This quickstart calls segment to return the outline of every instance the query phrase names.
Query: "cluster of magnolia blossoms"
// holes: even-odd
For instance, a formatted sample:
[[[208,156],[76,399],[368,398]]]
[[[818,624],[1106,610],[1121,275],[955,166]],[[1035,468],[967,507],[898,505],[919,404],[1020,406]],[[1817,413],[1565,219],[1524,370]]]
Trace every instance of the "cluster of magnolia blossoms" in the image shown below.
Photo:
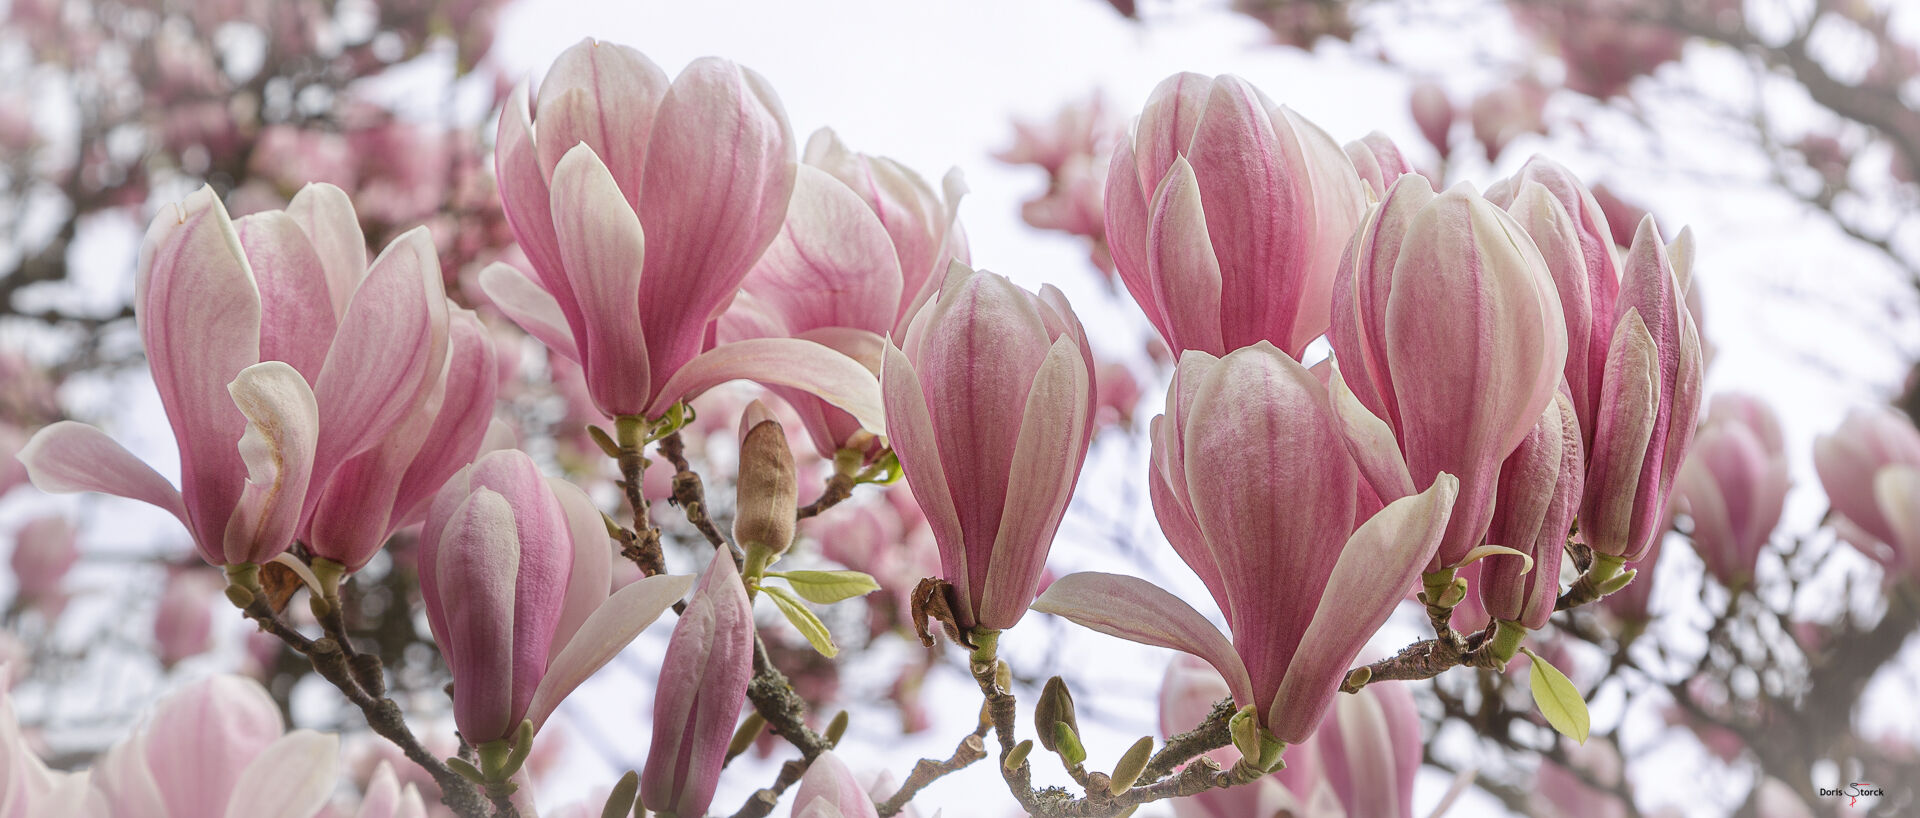
[[[1121,279],[1180,358],[1164,415],[1155,419],[1151,494],[1164,533],[1209,589],[1230,627],[1230,643],[1183,602],[1138,579],[1087,573],[1062,578],[1034,606],[1111,634],[1200,655],[1224,676],[1235,700],[1280,742],[1300,742],[1318,725],[1351,661],[1417,577],[1431,611],[1452,609],[1468,592],[1458,569],[1486,557],[1476,590],[1503,633],[1493,641],[1500,661],[1513,654],[1523,630],[1543,626],[1560,593],[1560,559],[1576,514],[1595,567],[1580,579],[1594,596],[1622,588],[1659,533],[1698,408],[1702,350],[1684,298],[1690,281],[1690,238],[1666,247],[1649,219],[1623,256],[1593,195],[1563,168],[1536,159],[1483,196],[1464,185],[1439,193],[1378,135],[1341,149],[1322,131],[1235,78],[1180,75],[1163,82],[1115,152],[1107,196],[1108,236]],[[1323,334],[1334,349],[1331,361],[1310,369],[1296,359]]]
[[[889,448],[926,518],[941,564],[912,600],[976,650],[976,673],[993,696],[993,637],[1034,609],[1207,660],[1242,711],[1233,730],[1249,781],[1316,733],[1355,657],[1411,587],[1442,614],[1468,593],[1458,569],[1486,557],[1476,590],[1497,626],[1500,662],[1553,609],[1573,514],[1595,565],[1581,580],[1595,596],[1619,589],[1657,536],[1697,412],[1701,348],[1686,306],[1688,243],[1669,251],[1648,221],[1622,257],[1592,196],[1563,169],[1537,160],[1483,197],[1463,185],[1439,194],[1378,134],[1346,147],[1237,78],[1172,77],[1116,149],[1107,181],[1106,228],[1119,276],[1180,359],[1153,437],[1149,490],[1162,529],[1225,614],[1231,640],[1185,602],[1134,577],[1076,573],[1034,597],[1095,428],[1098,387],[1086,332],[1059,290],[1031,292],[968,266],[952,177],[943,196],[896,164],[851,153],[823,133],[798,164],[781,104],[758,75],[722,60],[698,60],[673,81],[635,50],[586,41],[561,56],[537,91],[517,90],[501,120],[496,161],[505,211],[535,276],[496,264],[481,279],[494,305],[581,370],[586,391],[620,437],[602,440],[637,495],[642,449],[684,421],[683,403],[724,380],[757,379],[787,397],[839,479],[884,472]],[[611,534],[581,491],[543,477],[528,455],[484,444],[496,378],[491,344],[472,315],[448,304],[425,233],[404,235],[369,266],[345,196],[317,185],[280,210],[232,221],[210,190],[159,216],[142,251],[137,313],[183,463],[177,489],[92,427],[61,423],[40,432],[22,455],[42,489],[105,491],[154,503],[177,514],[209,563],[228,566],[240,604],[252,602],[254,566],[278,558],[328,596],[400,526],[422,522],[420,574],[427,620],[453,675],[454,721],[477,754],[453,766],[505,799],[536,732],[563,697],[688,591],[690,578],[655,575],[611,594]],[[660,815],[696,816],[708,809],[754,666],[753,602],[770,565],[792,543],[797,490],[784,435],[762,406],[746,412],[734,537],[747,555],[740,568],[722,537],[668,644],[639,802]],[[805,796],[842,785],[801,787],[803,814],[864,813],[858,799]],[[1355,719],[1380,729],[1382,705],[1346,718],[1324,742],[1360,741]],[[1310,367],[1299,359],[1323,335],[1334,358]],[[312,563],[281,555],[298,540]]]

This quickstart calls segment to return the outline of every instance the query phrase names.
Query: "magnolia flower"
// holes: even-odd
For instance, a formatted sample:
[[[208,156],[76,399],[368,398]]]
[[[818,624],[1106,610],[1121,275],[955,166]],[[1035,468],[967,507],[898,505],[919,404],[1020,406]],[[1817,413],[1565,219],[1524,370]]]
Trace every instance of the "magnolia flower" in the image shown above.
[[[1345,144],[1345,151],[1362,181],[1366,184],[1370,199],[1376,201],[1385,196],[1387,189],[1402,175],[1416,172],[1395,143],[1384,133],[1375,131],[1360,139]]]
[[[727,749],[741,710],[752,668],[754,630],[750,602],[740,575],[727,549],[717,549],[669,640],[654,701],[652,742],[641,778],[640,802],[660,816],[702,817],[712,801]]]
[[[37,487],[49,492],[97,491],[148,502],[172,513],[188,528],[203,559],[216,566],[266,562],[286,549],[336,469],[381,443],[396,427],[428,411],[422,400],[446,365],[448,310],[433,244],[424,230],[415,229],[395,239],[370,266],[351,205],[338,189],[316,184],[302,190],[285,211],[263,212],[233,222],[210,187],[157,215],[141,249],[135,305],[148,360],[180,452],[183,481],[180,490],[93,426],[61,421],[39,431],[20,454]],[[320,555],[350,563],[355,555],[330,551]]]
[[[1060,292],[1048,285],[1036,297],[997,274],[974,271],[955,261],[937,297],[915,318],[901,346],[887,346],[883,377],[889,437],[913,493],[935,534],[942,560],[941,577],[953,587],[956,624],[964,630],[979,627],[1004,630],[1019,621],[1033,598],[1056,530],[1071,497],[1092,436],[1095,386],[1092,358],[1083,328]]]
[[[1415,818],[1413,799],[1414,784],[1423,761],[1422,723],[1407,683],[1387,682],[1368,685],[1352,696],[1341,696],[1312,738],[1323,785],[1337,798],[1347,816],[1368,816],[1376,818]]]
[[[524,719],[537,731],[567,694],[607,662],[685,592],[691,578],[660,575],[640,580],[611,595],[611,548],[602,517],[583,492],[562,481],[542,477],[530,458],[517,450],[491,452],[452,477],[432,501],[420,539],[420,585],[429,625],[454,678],[454,718],[465,741],[477,746],[510,738]]]
[[[47,515],[32,519],[20,527],[14,537],[14,548],[9,560],[19,595],[23,598],[40,602],[52,602],[60,598],[62,581],[80,556],[76,547],[77,533],[72,523],[63,515]]]
[[[1683,232],[1671,257],[1650,217],[1643,220],[1623,263],[1625,268],[1598,399],[1594,407],[1594,428],[1589,447],[1585,495],[1579,517],[1582,536],[1598,555],[1631,562],[1639,559],[1663,530],[1676,476],[1694,437],[1700,399],[1702,354],[1696,327],[1684,301],[1690,274],[1691,234]]]
[[[153,625],[157,657],[165,667],[171,667],[184,659],[204,653],[212,647],[213,610],[212,603],[219,586],[210,577],[197,570],[172,571],[160,596]]]
[[[1462,184],[1437,195],[1422,176],[1401,176],[1365,220],[1339,271],[1330,339],[1340,368],[1334,379],[1335,405],[1369,486],[1385,502],[1428,488],[1442,472],[1457,476],[1459,492],[1446,535],[1428,571],[1457,567],[1482,541],[1491,519],[1500,466],[1538,422],[1559,384],[1566,353],[1566,332],[1551,277],[1540,253],[1510,216]]]
[[[532,265],[538,282],[501,263],[481,272],[482,289],[508,316],[552,350],[581,364],[593,399],[606,415],[658,418],[672,405],[728,380],[748,379],[806,390],[852,413],[867,429],[881,428],[873,373],[851,358],[806,340],[762,337],[708,348],[709,325],[727,306],[754,264],[779,234],[795,184],[792,137],[784,111],[765,79],[726,60],[697,59],[670,85],[664,72],[637,50],[588,39],[568,50],[555,62],[532,105],[525,85],[513,92],[500,119],[495,168],[508,221]]]
[[[1559,592],[1559,572],[1568,537],[1582,494],[1585,467],[1580,430],[1571,400],[1564,392],[1558,392],[1532,431],[1502,465],[1493,516],[1487,535],[1488,542],[1514,549],[1524,555],[1496,554],[1488,557],[1473,583],[1489,616],[1536,630],[1544,626],[1554,610]]]
[[[1455,117],[1454,107],[1445,89],[1434,81],[1421,81],[1413,87],[1409,102],[1412,115],[1423,137],[1437,152],[1444,162],[1451,153],[1450,131]]]
[[[1675,502],[1693,520],[1692,541],[1711,574],[1729,589],[1750,583],[1759,554],[1779,521],[1790,482],[1779,420],[1765,403],[1748,395],[1725,393],[1715,396],[1685,463],[1676,477]]]
[[[814,759],[799,782],[794,801],[793,818],[877,818],[877,811],[873,800],[854,777],[853,773],[838,756],[831,752],[826,752]]]
[[[945,203],[915,173],[888,159],[859,155],[845,148],[831,131],[823,129],[810,139],[780,233],[742,282],[740,292],[716,326],[720,343],[756,338],[798,338],[817,342],[853,358],[877,376],[886,335],[904,332],[911,315],[935,292],[949,260],[967,258],[964,233],[959,232],[954,212],[963,189],[956,170],[947,176]],[[802,389],[776,385],[771,389],[799,413],[819,454],[830,461],[840,449],[878,450],[877,438],[855,418]]]
[[[285,731],[278,707],[260,684],[244,677],[223,675],[200,680],[162,700],[141,729],[106,752],[92,767],[91,786],[108,807],[102,815],[168,818],[308,818],[320,810],[335,789],[338,764],[338,736],[306,730]]]
[[[1320,772],[1315,743],[1309,742],[1288,751],[1285,768],[1247,785],[1206,791],[1170,802],[1175,818],[1242,818],[1246,816],[1272,816],[1287,811],[1302,818],[1321,818],[1328,810],[1308,811],[1300,803],[1316,793]],[[1231,695],[1225,679],[1202,659],[1179,653],[1167,669],[1159,694],[1159,722],[1162,738],[1169,738],[1192,729],[1206,719],[1215,703]],[[1205,753],[1222,769],[1231,769],[1241,758],[1239,751],[1229,745]],[[1332,801],[1328,793],[1322,801]]]
[[[1106,232],[1121,281],[1174,352],[1201,350],[1217,356],[1265,339],[1295,357],[1328,327],[1329,296],[1343,249],[1365,212],[1367,193],[1346,154],[1328,134],[1287,108],[1277,106],[1239,77],[1180,74],[1163,81],[1155,90],[1132,133],[1124,136],[1116,147],[1107,179]]]
[[[1202,579],[1230,625],[1231,643],[1186,603],[1141,579],[1085,572],[1058,579],[1033,607],[1132,641],[1186,651],[1206,660],[1225,677],[1238,705],[1254,707],[1260,723],[1282,742],[1300,743],[1317,727],[1353,660],[1439,547],[1460,483],[1443,471],[1424,492],[1400,498],[1359,523],[1360,471],[1341,434],[1327,390],[1313,374],[1279,349],[1263,342],[1218,359],[1193,350],[1183,356],[1168,396],[1167,413],[1153,421],[1153,465],[1148,484],[1162,529],[1181,557]]]
[[[1835,432],[1816,438],[1814,457],[1816,471],[1837,515],[1836,526],[1844,539],[1883,565],[1890,579],[1920,573],[1920,496],[1920,433],[1906,416],[1888,407],[1864,407],[1853,409]]]

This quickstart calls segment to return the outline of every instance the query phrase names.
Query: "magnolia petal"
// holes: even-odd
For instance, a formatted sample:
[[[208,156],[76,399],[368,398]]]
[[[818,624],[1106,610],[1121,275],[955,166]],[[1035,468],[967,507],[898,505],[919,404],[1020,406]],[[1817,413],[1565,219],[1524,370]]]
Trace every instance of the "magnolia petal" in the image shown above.
[[[540,281],[566,319],[561,325],[570,328],[569,337],[578,331],[579,307],[561,259],[553,222],[547,172],[543,170],[537,153],[531,120],[527,86],[523,83],[514,89],[502,110],[496,137],[495,172],[503,209],[509,225]]]
[[[375,445],[413,408],[414,398],[441,369],[446,355],[448,311],[436,249],[426,228],[416,228],[395,239],[376,259],[355,293],[313,390],[323,417],[315,471],[324,479],[337,465]]]
[[[209,186],[201,188],[176,207],[162,207],[143,240],[136,286],[136,314],[152,374],[181,453],[182,493],[190,528],[203,554],[211,556],[220,548],[228,519],[243,490],[244,477],[234,447],[247,422],[221,392],[244,368],[259,362],[260,295],[236,233],[223,205]]]
[[[482,292],[512,321],[551,350],[577,363],[581,358],[570,326],[555,297],[516,268],[501,262],[493,262],[480,272],[479,281]]]
[[[185,525],[189,525],[180,492],[156,471],[97,428],[73,421],[59,421],[38,430],[17,455],[35,486],[47,493],[98,492],[148,503],[171,513]]]
[[[1874,494],[1895,536],[1896,541],[1888,543],[1896,549],[1899,565],[1911,573],[1920,565],[1920,469],[1904,464],[1896,464],[1882,469],[1874,476]]]
[[[808,767],[806,774],[799,780],[793,803],[803,806],[803,814],[852,818],[878,818],[873,799],[862,789],[849,768],[835,753],[828,751],[817,757]]]
[[[448,353],[443,377],[437,378],[433,393],[422,406],[434,418],[400,482],[393,509],[393,528],[415,522],[434,493],[461,467],[477,458],[491,422],[499,383],[496,350],[491,334],[471,310],[457,309],[450,316]]]
[[[644,54],[630,47],[587,38],[560,54],[541,83],[537,102],[538,152],[541,168],[551,180],[563,155],[582,143],[607,162],[629,211],[637,207],[655,115],[669,84],[666,74]]]
[[[1157,300],[1150,270],[1149,237],[1152,231],[1149,201],[1152,190],[1143,188],[1142,179],[1136,175],[1137,164],[1132,139],[1123,137],[1115,147],[1110,161],[1105,192],[1104,228],[1116,272],[1122,284],[1163,339],[1170,336],[1164,310]],[[1159,176],[1146,184],[1158,185]]]
[[[1386,422],[1368,410],[1354,393],[1336,364],[1328,381],[1332,415],[1347,447],[1362,475],[1382,501],[1389,502],[1416,493],[1415,487],[1397,440]]]
[[[1357,529],[1342,549],[1311,622],[1300,641],[1311,648],[1294,653],[1265,722],[1279,739],[1295,744],[1306,739],[1318,725],[1352,663],[1369,638],[1380,627],[1437,550],[1458,492],[1458,481],[1442,472],[1425,492],[1394,501]]]
[[[768,83],[756,73],[719,58],[696,59],[675,80],[659,107],[645,167],[646,187],[640,198],[639,216],[647,231],[649,244],[639,298],[640,322],[646,337],[651,370],[657,380],[674,373],[702,351],[707,323],[719,314],[756,261],[779,233],[795,183],[794,141],[785,112]]]
[[[612,545],[603,514],[586,493],[569,481],[549,476],[546,481],[558,500],[566,517],[573,550],[573,560],[563,604],[548,655],[548,666],[587,620],[608,599],[612,581]]]
[[[315,395],[301,375],[284,362],[270,361],[247,367],[228,387],[232,400],[249,422],[237,446],[247,474],[246,486],[225,532],[222,563],[264,563],[291,545],[303,509],[315,464],[320,422]]]
[[[242,772],[225,812],[226,818],[311,818],[326,804],[336,785],[339,760],[339,740],[337,735],[301,729],[293,731],[267,747]]]
[[[891,445],[900,462],[909,488],[939,543],[962,543],[963,537],[960,520],[943,466],[937,437],[917,371],[901,349],[890,344],[886,347],[881,377],[887,418],[886,432]],[[959,600],[972,600],[971,585],[963,554],[957,548],[941,548],[942,575],[952,584]]]
[[[552,173],[552,208],[561,257],[580,304],[581,318],[576,337],[589,390],[600,410],[610,416],[638,414],[645,408],[650,384],[648,343],[637,314],[646,244],[639,218],[625,202],[616,179],[591,148],[583,144],[568,150]]]
[[[1006,501],[992,548],[977,618],[983,626],[1001,629],[1012,627],[1024,613],[1038,585],[1057,528],[1071,498],[1086,452],[1083,432],[1091,423],[1090,403],[1085,399],[1093,372],[1072,338],[1063,335],[1055,341],[1035,376],[1020,423],[1013,462],[1020,465],[1011,472],[1006,485]]]
[[[738,379],[753,380],[764,385],[792,387],[817,396],[854,416],[868,430],[885,429],[879,385],[872,372],[849,356],[809,340],[761,337],[717,346],[686,363],[658,390],[646,416],[657,417],[677,401],[691,399],[721,383]]]
[[[337,328],[328,278],[321,261],[308,237],[289,214],[278,211],[267,211],[240,218],[234,226],[256,280],[261,300],[261,334],[258,348],[261,360],[287,361],[311,383],[317,378]]]
[[[699,586],[674,629],[662,662],[663,672],[654,696],[652,744],[641,777],[641,802],[653,812],[692,816],[704,815],[714,795],[729,740],[734,731],[752,671],[753,628],[751,605],[729,549],[717,549]]]
[[[335,321],[344,316],[353,294],[366,273],[368,264],[366,241],[350,199],[340,188],[323,182],[304,185],[287,205],[286,212],[308,238],[317,254],[324,272],[326,285]]]
[[[1596,428],[1590,453],[1580,521],[1583,540],[1601,554],[1632,556],[1639,552],[1629,541],[1638,492],[1654,488],[1641,485],[1641,474],[1656,420],[1656,407],[1660,400],[1658,350],[1636,308],[1629,309],[1616,328],[1609,352],[1604,386],[1597,408]]]
[[[779,315],[790,333],[835,326],[885,332],[893,326],[904,284],[899,258],[882,218],[851,187],[823,171],[803,164],[799,169],[785,225],[742,283],[742,290]]]
[[[1141,306],[1160,311],[1168,342],[1176,354],[1194,348],[1217,356],[1227,353],[1222,338],[1221,269],[1208,233],[1207,217],[1192,166],[1180,156],[1154,194],[1148,243],[1149,283],[1153,292],[1152,302]]]
[[[637,635],[686,594],[696,579],[690,575],[657,575],[639,580],[614,593],[589,616],[553,658],[534,693],[526,715],[538,730],[566,696],[628,645]]]
[[[429,604],[441,610],[447,637],[441,644],[454,677],[456,725],[466,741],[477,744],[505,737],[513,732],[512,708],[516,684],[516,596],[521,558],[514,510],[502,494],[489,488],[475,488],[454,510],[442,536],[439,558],[427,565],[437,570],[436,588],[447,596]],[[446,553],[457,544],[460,554]]]
[[[1225,677],[1236,702],[1246,705],[1255,701],[1247,669],[1224,635],[1186,602],[1141,578],[1094,572],[1080,572],[1056,579],[1032,605],[1032,610],[1060,616],[1089,629],[1138,643],[1187,652],[1208,662]]]

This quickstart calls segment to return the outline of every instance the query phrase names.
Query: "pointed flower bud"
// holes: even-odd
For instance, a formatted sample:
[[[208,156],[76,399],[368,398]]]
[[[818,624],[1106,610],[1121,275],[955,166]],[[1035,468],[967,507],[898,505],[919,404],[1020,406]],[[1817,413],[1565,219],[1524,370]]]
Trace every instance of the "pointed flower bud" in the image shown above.
[[[1386,501],[1429,486],[1441,472],[1458,476],[1459,494],[1446,537],[1428,570],[1451,568],[1482,542],[1490,521],[1500,465],[1539,420],[1560,381],[1566,353],[1566,331],[1551,276],[1538,250],[1510,216],[1462,184],[1436,196],[1422,177],[1400,177],[1356,234],[1339,274],[1330,339],[1341,369],[1337,393],[1354,399],[1337,401],[1343,419],[1362,409],[1386,424],[1343,422],[1351,435],[1368,430],[1354,445],[1373,491]],[[1385,440],[1397,441],[1404,468],[1382,447]]]
[[[1423,137],[1437,152],[1444,162],[1451,153],[1450,131],[1455,117],[1455,109],[1445,89],[1437,83],[1423,80],[1415,85],[1410,96],[1411,113]]]
[[[1370,199],[1375,202],[1384,197],[1387,189],[1402,175],[1417,172],[1389,136],[1377,130],[1360,139],[1346,144],[1345,151],[1368,190]]]
[[[1769,406],[1755,397],[1734,393],[1716,394],[1686,461],[1676,479],[1675,502],[1692,520],[1692,541],[1711,574],[1728,588],[1740,588],[1751,581],[1760,550],[1766,545],[1781,515],[1790,482],[1779,421]]]
[[[798,487],[793,456],[781,426],[764,404],[756,400],[749,405],[742,418],[740,433],[740,459],[736,485],[737,505],[733,531],[736,542],[749,552],[759,550],[771,556],[783,553],[792,542],[795,530]]]
[[[543,478],[529,456],[513,449],[492,452],[453,476],[432,501],[421,536],[420,581],[429,624],[454,678],[454,716],[464,740],[476,746],[510,738],[525,719],[537,730],[565,696],[612,657],[685,592],[690,579],[662,575],[635,582],[611,597],[610,541],[596,511],[578,490]]]
[[[1043,748],[1052,751],[1057,749],[1053,737],[1055,723],[1064,724],[1077,734],[1079,728],[1072,697],[1062,677],[1054,676],[1047,681],[1034,710],[1035,729]]]
[[[1356,526],[1361,473],[1338,429],[1326,387],[1311,372],[1280,350],[1263,342],[1219,358],[1193,351],[1183,356],[1168,398],[1168,412],[1154,422],[1153,470],[1148,481],[1157,517],[1179,554],[1203,579],[1230,625],[1231,644],[1185,602],[1141,580],[1105,574],[1080,573],[1058,579],[1033,606],[1114,636],[1191,652],[1220,670],[1240,707],[1252,706],[1262,728],[1280,741],[1297,745],[1318,725],[1354,658],[1437,551],[1459,483],[1442,472],[1427,491],[1397,499]]]
[[[652,741],[641,781],[641,802],[653,812],[678,816],[703,816],[712,801],[728,745],[743,703],[752,666],[754,624],[744,585],[727,549],[718,549],[675,628],[666,650],[654,703]]]
[[[733,299],[750,270],[779,232],[795,187],[794,142],[784,109],[762,76],[721,59],[694,60],[674,82],[638,50],[587,39],[560,55],[533,100],[524,85],[509,98],[499,124],[496,170],[507,219],[536,274],[533,278],[499,263],[481,272],[482,289],[508,316],[555,352],[581,364],[593,402],[607,415],[659,418],[674,404],[731,379],[749,379],[806,390],[851,413],[867,428],[880,427],[877,388],[870,369],[818,343],[788,338],[759,338],[707,348],[709,323]]]
[[[1052,539],[1072,495],[1092,434],[1095,386],[1092,357],[1080,322],[1057,288],[1045,285],[1037,297],[994,273],[973,271],[956,261],[937,296],[914,320],[901,347],[888,346],[883,374],[889,436],[916,501],[924,509],[941,553],[942,576],[955,590],[958,626],[1004,629],[1018,622],[1036,593]]]
[[[808,772],[800,779],[794,802],[793,818],[877,818],[877,811],[873,800],[859,784],[852,772],[836,754],[830,751],[819,755],[808,767]]]
[[[1328,327],[1328,299],[1342,250],[1366,210],[1367,192],[1341,146],[1317,126],[1271,100],[1239,77],[1180,74],[1163,81],[1155,90],[1132,133],[1123,136],[1114,151],[1107,179],[1106,233],[1120,279],[1176,355],[1192,348],[1218,356],[1264,339],[1295,357]]]
[[[1553,612],[1559,592],[1559,572],[1573,518],[1579,507],[1585,468],[1578,423],[1570,397],[1560,391],[1546,409],[1538,423],[1502,466],[1494,513],[1487,536],[1487,543],[1512,548],[1531,557],[1531,567],[1522,557],[1500,554],[1487,557],[1475,583],[1488,616],[1536,629],[1543,627]]]
[[[1636,562],[1662,530],[1675,479],[1694,436],[1701,391],[1701,348],[1697,331],[1683,301],[1688,282],[1681,278],[1650,217],[1642,222],[1625,260],[1615,328],[1608,351],[1589,451],[1585,495],[1579,517],[1582,536],[1598,555]]]

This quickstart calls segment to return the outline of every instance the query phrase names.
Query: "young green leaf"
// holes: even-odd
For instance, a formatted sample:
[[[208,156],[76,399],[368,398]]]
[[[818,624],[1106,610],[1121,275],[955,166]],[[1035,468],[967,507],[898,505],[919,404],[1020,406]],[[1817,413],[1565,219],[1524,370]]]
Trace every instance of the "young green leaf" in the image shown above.
[[[1531,660],[1530,681],[1531,692],[1537,708],[1555,730],[1583,744],[1589,735],[1590,721],[1588,709],[1578,690],[1564,674],[1530,649],[1521,648]]]
[[[825,571],[795,570],[797,571],[772,572],[768,575],[785,579],[800,596],[811,602],[824,605],[867,594],[880,589],[878,583],[869,575],[856,571]]]
[[[769,585],[761,587],[774,601],[782,614],[805,636],[814,649],[824,656],[831,658],[837,655],[837,647],[833,642],[826,626],[800,599],[787,589]]]

